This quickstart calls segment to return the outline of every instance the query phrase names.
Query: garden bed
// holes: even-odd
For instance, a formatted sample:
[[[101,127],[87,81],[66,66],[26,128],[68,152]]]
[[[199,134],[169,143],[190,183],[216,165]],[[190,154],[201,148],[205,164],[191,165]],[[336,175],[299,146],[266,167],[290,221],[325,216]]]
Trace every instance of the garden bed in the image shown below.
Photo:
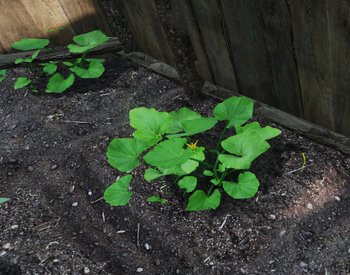
[[[0,205],[0,274],[265,274],[346,274],[350,273],[349,212],[349,159],[335,150],[312,142],[264,120],[252,117],[263,126],[269,125],[281,129],[282,135],[267,141],[272,145],[269,150],[253,162],[251,170],[261,182],[258,193],[252,199],[236,200],[222,193],[221,205],[214,211],[187,212],[186,207],[189,198],[175,185],[163,178],[149,183],[143,179],[143,173],[147,167],[143,164],[132,171],[131,191],[133,195],[128,205],[113,208],[102,199],[105,189],[126,173],[122,173],[108,164],[106,153],[111,139],[131,137],[134,130],[128,124],[128,110],[142,106],[168,112],[185,107],[210,117],[217,102],[210,99],[199,102],[189,101],[181,89],[174,84],[128,61],[117,59],[106,64],[106,71],[101,78],[85,81],[79,80],[67,91],[59,95],[41,93],[37,94],[25,89],[13,90],[15,79],[22,76],[33,77],[29,69],[20,68],[8,70],[8,76],[0,85],[0,196],[12,199]],[[221,123],[203,136],[203,143],[219,139]],[[165,204],[147,202],[147,198],[156,195],[166,200]],[[306,158],[305,168],[301,170],[303,163],[303,152]]]

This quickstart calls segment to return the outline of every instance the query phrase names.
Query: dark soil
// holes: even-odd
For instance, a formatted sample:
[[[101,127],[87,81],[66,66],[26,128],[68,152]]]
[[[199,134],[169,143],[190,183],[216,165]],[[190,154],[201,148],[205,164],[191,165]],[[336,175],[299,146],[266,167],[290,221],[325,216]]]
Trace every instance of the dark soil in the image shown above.
[[[183,191],[164,179],[147,183],[143,178],[144,164],[132,171],[131,190],[133,194],[129,204],[121,207],[111,207],[102,199],[105,189],[116,181],[117,177],[125,175],[108,164],[106,153],[110,141],[118,137],[129,138],[134,130],[128,125],[128,113],[130,109],[143,106],[167,112],[186,107],[210,117],[217,102],[210,100],[195,102],[188,100],[181,89],[172,83],[130,62],[117,59],[105,65],[107,69],[102,78],[86,81],[78,80],[69,90],[60,95],[42,93],[37,94],[25,89],[14,90],[13,85],[17,78],[23,76],[34,77],[28,68],[8,69],[8,77],[0,85],[0,196],[12,199],[0,205],[0,274],[288,274],[350,274],[350,242],[349,159],[333,149],[312,142],[264,120],[252,118],[260,123],[281,129],[282,135],[269,141],[271,149],[254,161],[251,170],[261,182],[258,193],[252,199],[234,200],[222,192],[222,202],[215,211],[186,212],[188,196],[182,197]],[[219,138],[221,123],[215,128],[199,138],[199,145],[205,147]],[[166,200],[165,204],[147,202],[147,198],[156,194]],[[302,152],[306,158],[305,169],[301,171],[303,163]]]

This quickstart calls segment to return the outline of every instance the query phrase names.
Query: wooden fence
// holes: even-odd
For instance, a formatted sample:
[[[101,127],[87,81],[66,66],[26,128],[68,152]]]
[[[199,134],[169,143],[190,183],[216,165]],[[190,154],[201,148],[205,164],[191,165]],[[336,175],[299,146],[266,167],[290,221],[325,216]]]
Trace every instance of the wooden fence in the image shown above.
[[[100,4],[97,0],[39,0],[18,0],[12,1],[4,0],[0,0],[0,19],[1,23],[0,40],[0,54],[5,54],[12,53],[17,51],[11,48],[11,44],[24,38],[44,38],[50,41],[49,47],[65,46],[71,43],[74,36],[96,30],[100,30],[109,36],[113,35]],[[50,32],[45,31],[62,28],[62,29]]]
[[[205,94],[221,99],[237,94],[246,96],[256,100],[256,114],[273,120],[306,136],[334,146],[350,155],[350,79],[349,75],[350,39],[350,2],[342,0],[288,0],[107,0],[52,0],[10,1],[0,0],[0,17],[7,13],[20,19],[24,26],[21,30],[14,29],[10,23],[3,25],[1,30],[8,29],[4,38],[0,35],[1,51],[8,52],[8,43],[20,40],[12,34],[20,30],[21,38],[39,33],[44,37],[51,35],[42,31],[66,25],[70,43],[73,35],[100,28],[109,36],[117,36],[124,51],[115,52],[119,56],[137,62],[181,84],[188,96],[195,99],[200,98]],[[42,12],[35,13],[40,4],[50,6],[49,15],[42,16]],[[57,42],[65,44],[66,35],[55,37]],[[82,20],[77,14],[90,15]],[[95,9],[95,15],[88,12]]]

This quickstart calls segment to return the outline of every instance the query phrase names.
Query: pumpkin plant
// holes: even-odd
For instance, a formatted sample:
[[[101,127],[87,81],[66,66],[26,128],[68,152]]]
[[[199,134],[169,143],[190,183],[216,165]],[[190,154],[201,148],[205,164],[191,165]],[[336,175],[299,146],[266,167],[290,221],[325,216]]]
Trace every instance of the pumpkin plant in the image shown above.
[[[238,170],[249,170],[252,161],[271,147],[266,141],[279,135],[282,131],[268,126],[263,128],[256,122],[244,125],[253,114],[253,100],[243,97],[231,97],[216,106],[213,111],[214,117],[203,117],[198,113],[186,108],[168,113],[142,107],[131,110],[129,114],[131,126],[136,129],[132,138],[117,138],[111,141],[107,153],[109,163],[120,171],[125,172],[132,170],[142,162],[151,167],[145,171],[144,177],[148,182],[164,176],[173,174],[177,176],[175,183],[187,193],[191,193],[186,210],[193,211],[216,209],[220,204],[222,188],[230,196],[236,199],[243,199],[253,197],[258,190],[259,182],[253,173],[246,171],[240,173],[236,182],[224,180],[229,174]],[[131,198],[132,192],[128,190],[133,175],[128,174],[122,177],[105,190],[104,197],[106,202],[114,206],[125,205]],[[210,130],[219,120],[228,121],[215,148],[210,151],[199,145],[200,141],[191,142],[189,137]],[[195,190],[197,185],[197,178],[190,174],[194,172],[201,162],[208,168],[202,173],[210,178],[211,186],[208,192],[201,190]],[[234,127],[237,134],[223,140],[224,134],[230,127]],[[206,154],[213,154],[217,156],[212,164],[206,161]],[[164,203],[166,201],[157,196],[152,196],[147,200]],[[143,151],[153,147],[148,153],[141,157]]]
[[[82,57],[71,61],[73,62],[63,62],[63,64],[69,67],[69,70],[73,72],[65,79],[60,73],[55,73],[57,69],[57,63],[60,61],[50,61],[47,63],[40,63],[39,65],[43,66],[43,72],[39,77],[44,73],[46,73],[48,77],[53,74],[48,81],[47,88],[44,92],[51,93],[61,93],[67,89],[73,84],[75,79],[74,74],[82,78],[97,78],[101,76],[105,69],[102,63],[106,59],[85,58],[87,53],[92,49],[98,45],[108,41],[110,37],[108,37],[99,30],[96,30],[91,32],[73,37],[73,40],[79,45],[72,45],[74,44],[67,45],[71,53],[83,53]],[[26,38],[11,44],[12,48],[24,51],[37,50],[32,56],[33,57],[24,59],[20,58],[15,61],[15,65],[24,62],[29,63],[32,71],[34,71],[32,63],[42,49],[55,52],[53,49],[45,48],[49,43],[49,39],[34,39]],[[14,88],[18,89],[29,85],[32,81],[24,77],[20,77],[16,82]],[[0,70],[0,82],[3,81],[6,76],[6,70]],[[83,64],[84,60],[85,61],[90,64],[87,65]],[[39,90],[33,89],[33,93]],[[30,84],[31,89],[35,86],[31,85]]]

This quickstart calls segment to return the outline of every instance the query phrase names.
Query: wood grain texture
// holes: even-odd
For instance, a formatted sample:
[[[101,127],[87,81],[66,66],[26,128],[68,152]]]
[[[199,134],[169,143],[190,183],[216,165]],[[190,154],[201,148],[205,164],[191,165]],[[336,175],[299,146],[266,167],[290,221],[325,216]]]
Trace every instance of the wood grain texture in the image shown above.
[[[16,50],[12,49],[10,45],[11,44],[24,38],[43,38],[43,34],[37,34],[41,32],[40,31],[35,24],[32,18],[21,1],[14,1],[0,0],[0,9],[1,27],[0,38],[1,48],[7,53],[16,52]]]
[[[222,26],[222,20],[216,0],[203,0],[199,1],[195,0],[188,0],[196,17],[201,38],[203,39],[203,43],[214,75],[216,84],[228,89],[235,91],[238,91],[234,69],[231,63],[228,51],[226,44]]]
[[[297,69],[294,57],[293,58],[292,39],[292,26],[288,8],[286,1],[274,0],[259,0],[259,8],[263,20],[264,28],[263,30],[264,34],[267,52],[269,59],[275,94],[278,104],[278,108],[289,113],[299,117],[304,117],[302,102]]]
[[[112,32],[105,17],[105,15],[100,6],[97,0],[81,0],[77,1],[67,0],[58,0],[76,34],[83,34],[95,30],[100,30],[108,36],[113,36]]]
[[[205,50],[195,22],[192,16],[192,9],[188,5],[186,0],[179,0],[178,4],[180,7],[184,17],[189,36],[196,56],[197,62],[196,64],[197,70],[201,77],[206,81],[211,82],[215,82],[214,78],[209,61],[205,52]]]
[[[242,94],[275,107],[277,106],[271,72],[271,68],[268,60],[263,31],[262,21],[256,0],[221,0],[221,4],[224,12],[224,17],[227,27],[233,56],[237,73],[237,78]]]
[[[350,5],[349,1],[341,0],[335,1],[328,1],[328,13],[330,37],[331,58],[332,68],[334,102],[333,100],[334,107],[334,125],[335,131],[344,135],[350,137],[350,69],[349,71],[350,63],[350,30],[349,32],[350,24]]]
[[[327,10],[327,0],[311,1],[313,0],[294,0],[290,2],[290,7],[293,29],[295,45],[302,97],[303,99],[305,119],[309,121],[334,131],[333,89],[332,84],[332,76],[329,39],[329,32]]]
[[[50,40],[48,47],[68,45],[70,43],[72,43],[72,39],[76,34],[70,24],[65,12],[62,8],[58,0],[30,0],[32,1],[21,0],[22,4],[30,15],[36,26],[41,31],[36,34],[42,36],[42,37]],[[44,32],[46,31],[61,28],[66,27],[63,29],[50,32]]]
[[[142,52],[168,64],[172,66],[174,62],[171,53],[164,35],[161,29],[161,26],[157,15],[153,5],[153,1],[147,0],[124,0],[123,3],[129,19],[132,25],[135,32],[134,36],[136,40],[138,45]]]

